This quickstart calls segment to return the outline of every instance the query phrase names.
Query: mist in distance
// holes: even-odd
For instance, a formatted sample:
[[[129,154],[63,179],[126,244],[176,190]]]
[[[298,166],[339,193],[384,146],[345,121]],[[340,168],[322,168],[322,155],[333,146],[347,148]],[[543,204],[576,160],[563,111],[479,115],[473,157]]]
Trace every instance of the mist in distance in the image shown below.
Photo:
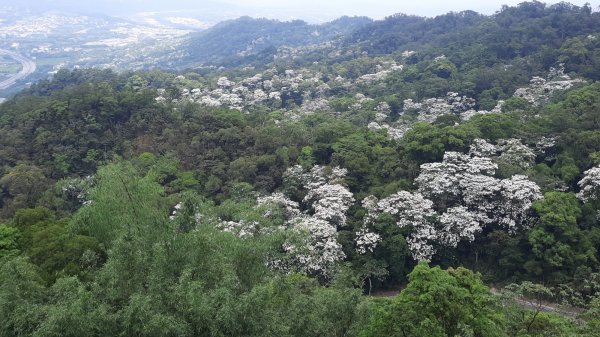
[[[444,0],[399,1],[383,0],[306,0],[302,1],[280,0],[174,0],[167,1],[161,0],[108,0],[88,1],[66,0],[22,0],[17,3],[13,0],[0,0],[0,7],[12,7],[37,11],[57,10],[88,14],[104,14],[113,16],[128,17],[144,12],[163,13],[167,15],[177,14],[186,16],[199,18],[214,24],[219,21],[227,19],[233,19],[241,16],[262,17],[284,20],[300,19],[313,23],[329,21],[344,15],[355,16],[367,16],[377,20],[396,13],[401,13],[425,16],[434,16],[453,11],[473,10],[485,14],[492,14],[500,9],[502,5],[516,5],[523,0],[499,0],[489,1],[467,0],[450,1]],[[572,0],[570,3],[581,6],[589,2],[594,10],[598,10],[599,1]],[[549,4],[556,3],[561,1],[545,1]]]

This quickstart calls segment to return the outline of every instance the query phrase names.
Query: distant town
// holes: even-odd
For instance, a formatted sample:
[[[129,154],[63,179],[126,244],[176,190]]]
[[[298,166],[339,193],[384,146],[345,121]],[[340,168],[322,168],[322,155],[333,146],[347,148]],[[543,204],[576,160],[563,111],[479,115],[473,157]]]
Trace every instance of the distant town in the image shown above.
[[[193,18],[175,16],[157,17],[152,13],[140,13],[130,19],[115,18],[103,15],[95,16],[65,13],[56,11],[34,14],[22,13],[0,8],[0,75],[0,102],[6,97],[35,81],[50,76],[62,68],[84,68],[92,67],[115,70],[152,68],[165,63],[176,47],[187,34],[207,28],[209,25]]]

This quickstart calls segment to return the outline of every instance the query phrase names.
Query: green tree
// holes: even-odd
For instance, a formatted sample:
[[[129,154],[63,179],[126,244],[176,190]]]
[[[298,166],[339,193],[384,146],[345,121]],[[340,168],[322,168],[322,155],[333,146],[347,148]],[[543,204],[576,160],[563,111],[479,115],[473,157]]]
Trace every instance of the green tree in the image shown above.
[[[426,264],[420,263],[409,276],[410,281],[407,286],[391,303],[375,313],[369,325],[362,331],[361,336],[421,336],[438,337],[471,335],[478,336],[505,336],[503,316],[496,310],[495,300],[486,286],[482,283],[479,275],[463,268],[443,270],[438,267],[429,268]]]
[[[300,154],[298,158],[298,163],[304,167],[304,168],[309,169],[313,166],[315,161],[312,147],[308,146],[304,146],[301,150]]]
[[[41,169],[35,166],[23,164],[19,164],[8,171],[0,180],[0,187],[5,191],[2,202],[4,204],[3,211],[3,215],[12,216],[17,209],[21,208],[34,207],[44,192],[49,186],[49,182]]]
[[[20,251],[18,243],[20,236],[18,229],[2,224],[0,224],[0,259],[6,256],[13,256],[18,255]]]
[[[535,259],[529,261],[526,266],[533,274],[552,276],[553,281],[563,281],[572,276],[577,268],[582,265],[596,264],[595,251],[584,232],[577,227],[577,220],[581,215],[581,210],[579,202],[573,193],[547,192],[544,199],[534,203],[533,208],[537,213],[540,219],[539,223],[528,234],[531,247]]]
[[[41,309],[45,317],[41,322],[32,335],[36,337],[83,336],[99,336],[116,335],[119,333],[117,324],[117,317],[107,304],[98,302],[93,293],[75,277],[60,278],[49,290],[47,301]]]
[[[127,162],[120,162],[100,168],[96,176],[97,182],[89,194],[90,204],[82,208],[76,213],[71,222],[72,227],[77,233],[92,236],[108,247],[110,247],[115,239],[125,236],[130,239],[143,234],[150,235],[156,232],[160,232],[159,228],[163,226],[168,215],[167,206],[163,199],[163,188],[154,181],[154,177],[141,177],[131,164]]]
[[[507,99],[502,106],[502,112],[510,112],[518,110],[523,110],[521,111],[527,110],[530,106],[531,104],[525,99],[521,97],[512,97],[508,99]]]
[[[58,220],[50,210],[42,207],[32,209],[24,209],[18,210],[11,224],[19,230],[19,236],[18,243],[24,253],[30,257],[30,261],[39,267],[39,273],[47,282],[51,283],[58,277],[62,275],[76,275],[81,272],[80,261],[86,250],[102,256],[102,250],[97,240],[91,237],[82,235],[75,235],[67,231],[67,220]]]
[[[29,336],[36,330],[44,315],[42,307],[46,294],[46,290],[43,286],[44,282],[37,272],[35,266],[28,262],[26,258],[18,257],[17,258],[0,260],[0,318],[0,336],[4,337],[17,336]]]

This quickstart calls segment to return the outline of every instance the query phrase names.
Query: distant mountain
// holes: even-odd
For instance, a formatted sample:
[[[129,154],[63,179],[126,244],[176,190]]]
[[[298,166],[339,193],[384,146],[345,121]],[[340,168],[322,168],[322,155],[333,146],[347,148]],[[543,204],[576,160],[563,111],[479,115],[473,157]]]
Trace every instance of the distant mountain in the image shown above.
[[[284,22],[275,20],[263,19],[255,19],[248,17],[242,17],[238,19],[222,22],[204,31],[191,35],[185,48],[187,53],[186,61],[190,63],[197,63],[227,65],[234,64],[261,54],[271,54],[278,48],[283,46],[295,47],[321,43],[343,37],[360,28],[370,24],[374,21],[366,17],[343,17],[328,23],[318,25],[310,24],[300,20]]]
[[[385,54],[397,51],[407,46],[416,45],[422,46],[425,44],[431,43],[449,35],[455,34],[489,19],[489,17],[472,11],[465,11],[458,13],[450,13],[432,18],[402,14],[396,14],[388,17],[383,20],[376,21],[353,32],[345,40],[345,45],[352,45],[357,44],[367,51],[379,54]]]
[[[382,55],[409,50],[426,50],[453,55],[456,65],[467,61],[459,55],[483,48],[478,52],[490,62],[531,55],[547,48],[548,62],[556,62],[555,52],[571,37],[595,33],[600,26],[600,13],[592,11],[590,5],[576,6],[565,2],[551,5],[535,1],[522,3],[513,7],[505,6],[494,15],[486,16],[472,11],[454,12],[432,18],[396,14],[356,30],[345,39],[344,44],[345,48],[357,48],[374,55]]]
[[[477,62],[490,65],[502,60],[533,55],[543,50],[544,66],[548,67],[556,61],[558,50],[568,39],[581,35],[594,33],[600,25],[600,13],[592,11],[590,6],[577,6],[566,3],[549,5],[539,2],[525,2],[515,7],[505,6],[494,15],[483,15],[473,11],[453,12],[432,18],[401,14],[397,14],[375,21],[365,17],[344,17],[328,23],[316,25],[297,20],[286,22],[245,17],[220,23],[210,29],[192,35],[183,47],[185,56],[180,64],[189,66],[203,64],[222,66],[235,66],[270,63],[281,47],[305,47],[329,41],[337,41],[331,48],[343,52],[339,55],[352,55],[365,52],[369,55],[387,55],[412,50],[419,51],[420,57],[433,58],[444,54],[457,66],[461,66],[466,62]],[[467,60],[463,54],[481,54],[481,60]]]

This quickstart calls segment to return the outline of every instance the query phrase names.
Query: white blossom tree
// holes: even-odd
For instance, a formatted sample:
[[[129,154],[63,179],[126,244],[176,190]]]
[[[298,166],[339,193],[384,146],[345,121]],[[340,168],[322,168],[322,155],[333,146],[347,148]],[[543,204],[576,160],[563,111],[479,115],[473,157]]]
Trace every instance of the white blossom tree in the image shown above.
[[[277,192],[267,196],[258,197],[257,204],[266,208],[265,217],[269,217],[276,210],[273,208],[279,207],[283,208],[285,212],[285,217],[287,220],[299,217],[301,214],[298,202],[293,201],[283,194],[284,193]]]
[[[441,243],[447,246],[456,247],[461,240],[466,240],[470,242],[473,242],[477,233],[481,232],[482,228],[480,221],[477,214],[468,210],[465,206],[457,206],[448,209],[443,213],[439,219],[441,225],[440,232],[438,236]]]
[[[293,232],[301,235],[302,240],[298,243],[297,241],[289,240],[284,243],[283,248],[289,257],[287,267],[284,269],[304,271],[308,274],[330,277],[335,269],[337,262],[345,258],[341,245],[337,242],[337,232],[336,228],[324,220],[312,217],[301,217],[294,220]]]
[[[472,174],[462,176],[460,182],[461,198],[456,201],[456,204],[463,205],[473,212],[476,212],[478,218],[481,223],[485,225],[492,223],[494,220],[496,207],[502,188],[500,180],[490,176]]]
[[[499,139],[496,144],[492,144],[483,139],[475,139],[470,148],[469,155],[473,157],[485,157],[490,159],[497,163],[505,163],[525,169],[526,169],[532,166],[536,157],[536,150],[526,145],[524,145],[520,139],[511,138],[513,139]],[[536,148],[539,146],[536,143]]]
[[[474,139],[470,147],[469,155],[479,157],[493,157],[497,155],[500,150],[498,146],[490,143],[484,139]]]
[[[461,197],[465,188],[465,182],[468,182],[471,178],[479,176],[488,176],[493,175],[498,166],[489,158],[483,157],[471,156],[456,152],[446,152],[441,163],[429,163],[421,165],[421,172],[415,181],[419,187],[419,192],[430,198],[445,204],[456,198]]]
[[[256,236],[259,232],[259,224],[255,221],[251,221],[242,220],[238,221],[222,221],[217,223],[216,227],[224,232],[228,232],[233,234],[241,238],[248,238]]]
[[[398,226],[402,228],[410,228],[410,233],[407,238],[407,242],[413,256],[417,260],[430,260],[435,251],[432,243],[436,241],[437,237],[437,233],[435,227],[434,217],[436,214],[433,208],[433,202],[425,198],[419,193],[412,193],[405,191],[401,191],[388,197],[375,202],[374,197],[368,198],[366,203],[362,202],[368,211],[366,222],[373,221],[380,213],[387,213],[393,216]]]
[[[90,204],[93,202],[89,198],[89,193],[95,182],[93,176],[85,176],[85,177],[65,179],[57,183],[57,184],[65,195],[68,198],[77,202],[77,204],[85,206]]]
[[[600,194],[600,166],[596,166],[584,172],[584,177],[577,183],[580,188],[580,192],[576,196],[583,202],[588,202],[592,200],[596,200]]]
[[[538,185],[530,180],[524,175],[516,175],[508,179],[501,180],[501,198],[498,204],[496,221],[510,231],[514,231],[519,227],[527,229],[532,225],[529,211],[534,201],[542,199],[542,194]]]
[[[364,223],[371,223],[380,213],[387,213],[395,217],[398,226],[411,229],[406,238],[413,257],[418,260],[430,260],[434,253],[436,244],[455,248],[462,239],[471,242],[475,240],[475,236],[487,226],[497,226],[512,232],[532,226],[530,211],[533,202],[542,198],[541,190],[535,183],[528,180],[526,176],[516,175],[508,179],[499,179],[493,176],[498,166],[489,156],[501,156],[506,146],[519,148],[523,146],[520,142],[512,141],[497,146],[482,140],[477,140],[469,153],[446,152],[441,163],[429,163],[421,165],[421,172],[415,181],[419,190],[414,193],[402,191],[378,201],[373,196],[363,199],[363,206],[368,212]],[[515,156],[525,153],[525,157],[532,158],[528,151],[515,151]]]
[[[357,253],[362,254],[369,252],[373,252],[381,238],[379,234],[372,232],[366,227],[362,227],[356,234],[356,249]]]
[[[350,207],[354,202],[353,194],[345,187],[339,184],[325,184],[310,190],[304,199],[304,203],[309,203],[314,211],[314,217],[328,222],[337,226],[344,226],[346,223],[346,213]]]
[[[498,160],[521,168],[526,169],[532,166],[535,160],[536,155],[534,151],[526,145],[522,144],[521,140],[517,139],[508,139],[504,140],[499,140],[498,145],[500,148],[501,153]]]
[[[301,189],[306,192],[302,202],[305,211],[300,210],[301,204],[290,199],[282,193],[275,193],[270,196],[258,198],[257,202],[259,206],[268,208],[264,216],[271,216],[272,209],[267,206],[278,205],[285,210],[286,221],[284,230],[289,231],[289,238],[282,247],[288,257],[284,260],[272,261],[271,265],[276,268],[284,270],[298,270],[311,274],[326,277],[332,274],[337,262],[345,258],[341,245],[337,242],[337,232],[339,227],[346,226],[346,213],[355,201],[353,195],[344,184],[344,179],[348,171],[338,167],[313,166],[308,172],[301,166],[297,165],[289,168],[284,174],[284,183],[293,189]],[[372,246],[368,246],[365,240],[365,250]],[[367,240],[372,240],[374,236],[369,236]]]

